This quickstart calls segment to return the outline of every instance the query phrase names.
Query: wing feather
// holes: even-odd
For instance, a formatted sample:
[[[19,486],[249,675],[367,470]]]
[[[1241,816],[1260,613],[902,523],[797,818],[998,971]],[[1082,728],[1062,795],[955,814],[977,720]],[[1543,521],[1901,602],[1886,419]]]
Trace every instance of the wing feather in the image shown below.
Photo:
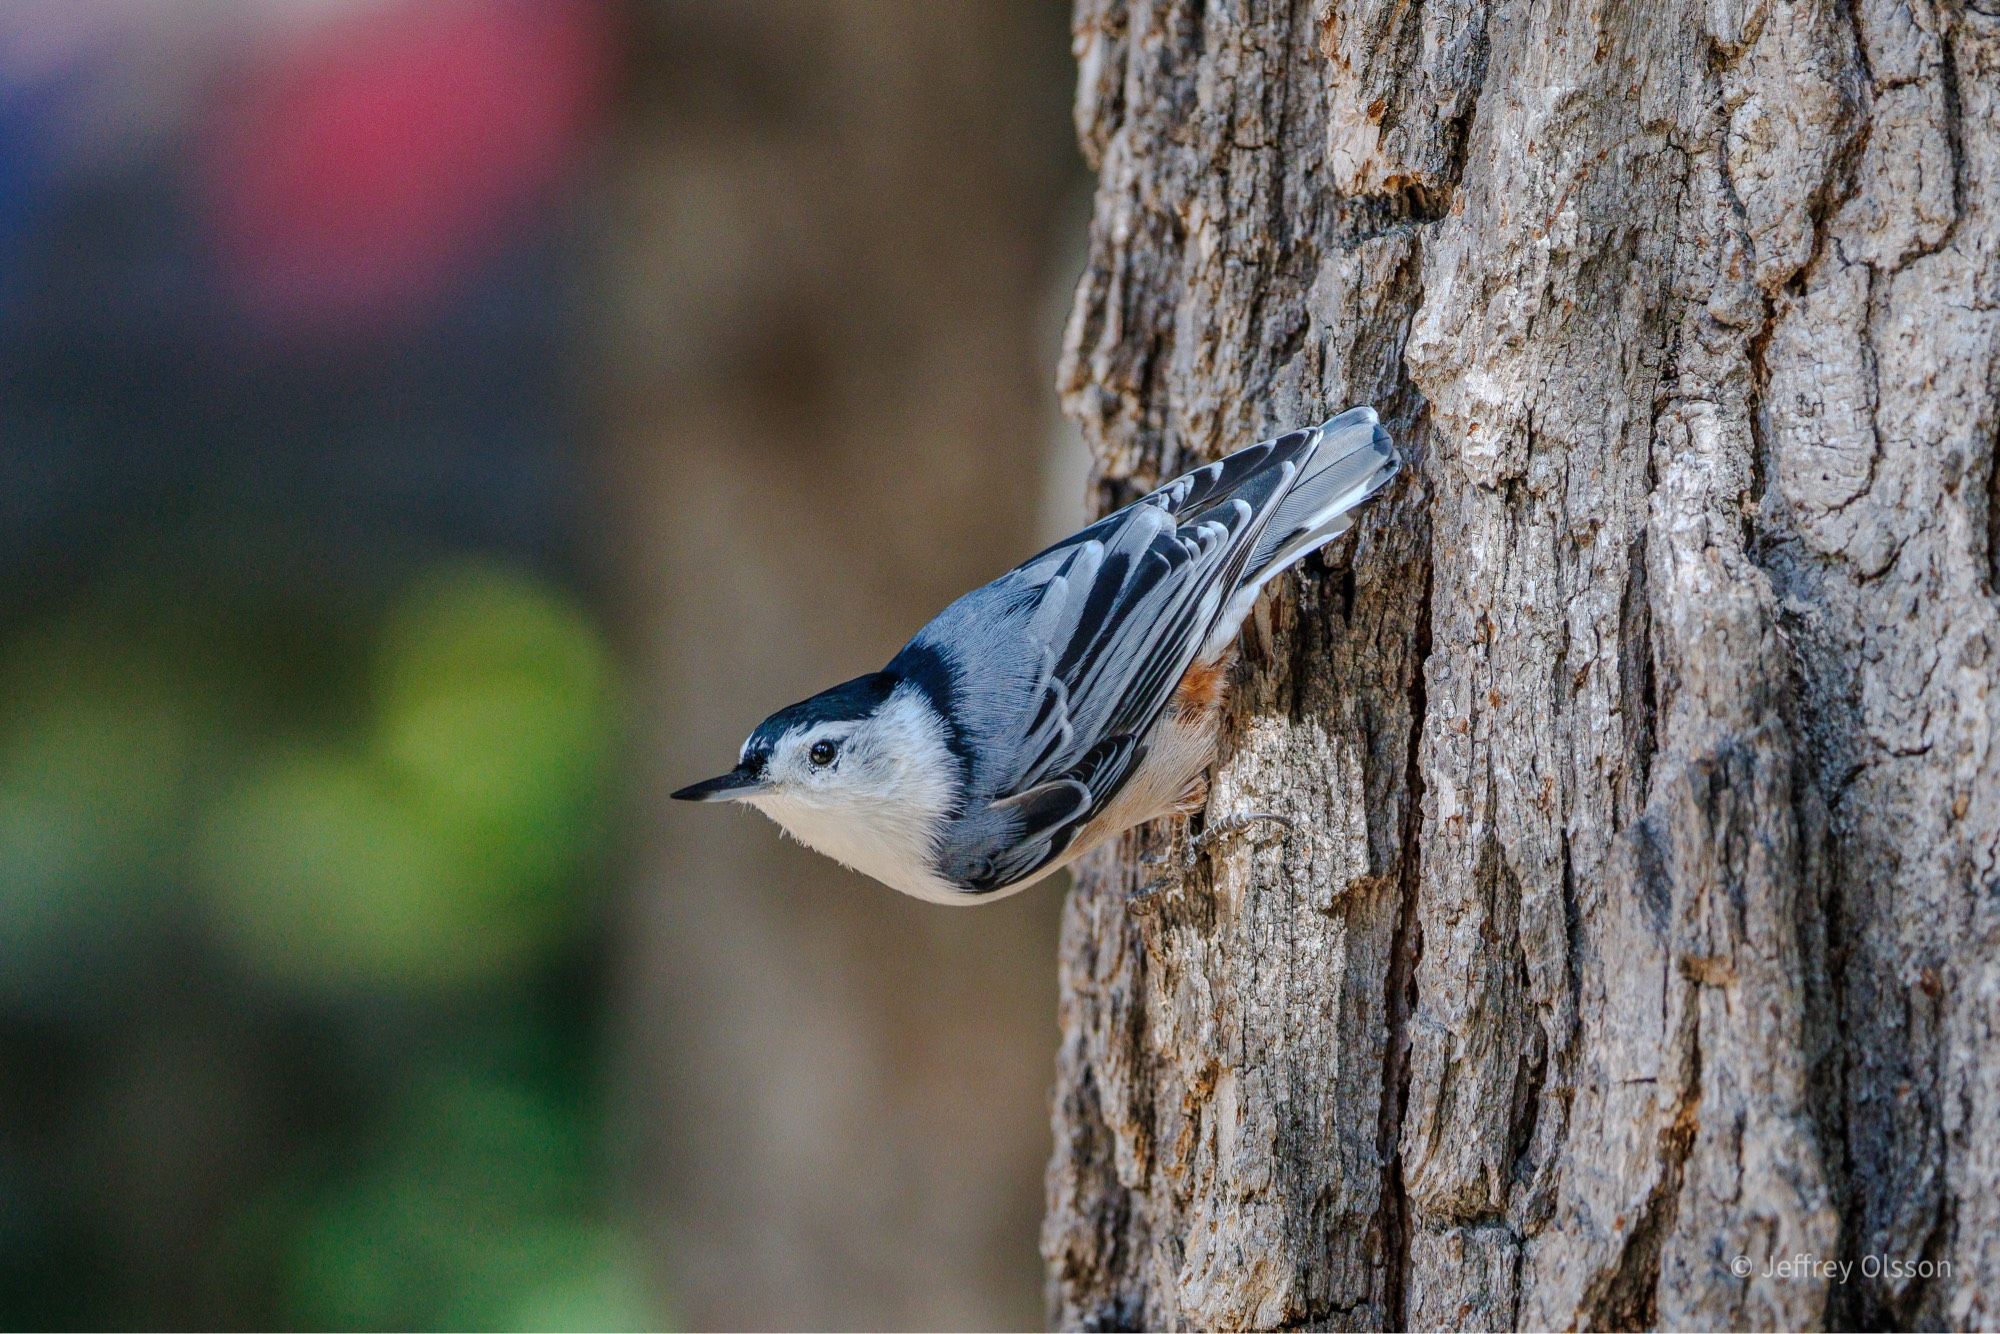
[[[1002,780],[1003,790],[1019,792],[1067,772],[1103,737],[1145,736],[1206,639],[1206,633],[1242,574],[1268,513],[1296,473],[1296,466],[1267,447],[1257,466],[1245,468],[1237,455],[1194,473],[1078,535],[1079,547],[1101,554],[1084,566],[1056,547],[1002,580],[1044,581],[1047,589],[1031,623],[1045,666],[1039,676],[1029,744],[1017,751],[1022,763]],[[1227,493],[1215,484],[1224,473],[1235,473]],[[1086,587],[1074,577],[1086,568],[1092,581]]]
[[[1072,770],[1060,777],[995,802],[989,810],[1009,822],[1002,837],[991,840],[983,861],[965,881],[979,893],[1011,885],[1035,872],[1065,850],[1094,813],[1116,792],[1144,752],[1137,739],[1128,735],[1108,738],[1092,748]]]
[[[1346,511],[1393,475],[1396,455],[1370,412],[1359,408],[1323,425],[1257,444],[1189,473],[1047,550],[947,610],[911,643],[960,652],[958,689],[978,692],[977,707],[960,711],[985,729],[967,747],[972,780],[965,818],[948,851],[960,881],[979,892],[1017,883],[1048,864],[1105,807],[1144,757],[1144,743],[1187,670],[1233,626],[1261,583],[1332,533]],[[1335,429],[1338,449],[1315,455]],[[1358,442],[1375,442],[1376,452],[1363,460]]]

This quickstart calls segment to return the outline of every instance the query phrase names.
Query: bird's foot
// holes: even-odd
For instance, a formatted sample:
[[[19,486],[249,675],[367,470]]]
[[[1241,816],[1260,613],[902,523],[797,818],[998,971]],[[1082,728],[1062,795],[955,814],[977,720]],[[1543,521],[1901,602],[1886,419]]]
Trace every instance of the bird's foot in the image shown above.
[[[1266,812],[1251,812],[1226,817],[1208,824],[1200,833],[1192,836],[1188,841],[1185,856],[1186,865],[1191,867],[1196,859],[1214,847],[1237,837],[1258,824],[1267,822],[1279,825],[1288,833],[1296,829],[1296,822],[1287,816]]]
[[[1277,824],[1287,832],[1297,829],[1296,822],[1287,816],[1266,812],[1250,812],[1224,817],[1206,826],[1200,833],[1178,840],[1179,856],[1174,856],[1174,842],[1151,850],[1137,858],[1139,865],[1150,869],[1177,862],[1174,872],[1156,877],[1131,893],[1126,900],[1127,910],[1135,915],[1144,915],[1154,911],[1166,893],[1182,886],[1195,869],[1201,856],[1217,846],[1239,836],[1260,823]]]
[[[1166,892],[1179,888],[1183,882],[1180,875],[1165,875],[1154,879],[1130,893],[1125,902],[1126,911],[1135,916],[1145,916],[1150,914],[1159,906]]]

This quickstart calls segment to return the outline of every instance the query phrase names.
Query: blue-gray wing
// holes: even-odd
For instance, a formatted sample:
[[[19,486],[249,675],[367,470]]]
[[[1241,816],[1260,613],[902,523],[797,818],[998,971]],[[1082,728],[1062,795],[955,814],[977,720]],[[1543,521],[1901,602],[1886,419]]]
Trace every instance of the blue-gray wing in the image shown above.
[[[1108,802],[1144,757],[1144,741],[1190,666],[1235,624],[1261,581],[1308,550],[1315,531],[1328,525],[1322,476],[1347,494],[1376,488],[1394,473],[1394,453],[1369,410],[1359,409],[1323,425],[1258,444],[1188,474],[1028,560],[1009,574],[960,600],[917,636],[905,653],[942,655],[953,661],[954,714],[965,733],[956,739],[967,769],[966,817],[956,835],[963,879],[998,889],[1046,865]],[[1343,442],[1331,460],[1319,446],[1333,434]]]
[[[1137,737],[1122,735],[1101,741],[1064,775],[978,807],[954,823],[939,854],[938,873],[973,893],[986,893],[1018,883],[1044,868],[1063,852],[1128,775],[1141,753]]]

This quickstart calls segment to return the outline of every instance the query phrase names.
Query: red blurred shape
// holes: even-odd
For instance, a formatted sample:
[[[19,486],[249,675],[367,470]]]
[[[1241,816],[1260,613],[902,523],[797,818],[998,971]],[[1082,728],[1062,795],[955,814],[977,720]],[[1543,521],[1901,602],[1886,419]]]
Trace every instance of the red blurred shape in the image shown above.
[[[585,150],[607,102],[609,33],[604,8],[587,0],[392,0],[302,32],[292,31],[253,50],[243,82],[219,100],[203,144],[203,182],[220,252],[230,277],[253,313],[285,325],[349,331],[407,319],[429,309],[452,276],[488,257]]]

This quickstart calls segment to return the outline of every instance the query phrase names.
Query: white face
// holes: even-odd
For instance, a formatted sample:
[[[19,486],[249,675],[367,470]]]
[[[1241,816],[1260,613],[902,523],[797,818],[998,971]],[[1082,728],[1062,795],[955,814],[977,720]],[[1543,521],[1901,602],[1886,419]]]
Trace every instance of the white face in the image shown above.
[[[891,886],[928,897],[933,886],[935,843],[956,797],[956,765],[945,745],[940,724],[915,690],[900,689],[867,719],[818,722],[790,730],[772,747],[759,785],[741,798],[768,815],[803,843]]]
[[[822,721],[796,726],[778,739],[764,765],[762,789],[747,794],[745,799],[761,807],[773,802],[898,815],[912,807],[935,813],[949,803],[955,766],[944,746],[940,725],[917,692],[907,688],[896,691],[874,714],[862,719]]]
[[[881,747],[868,720],[817,723],[793,729],[781,737],[766,760],[763,777],[766,788],[745,798],[754,805],[776,798],[826,807],[885,795]]]

